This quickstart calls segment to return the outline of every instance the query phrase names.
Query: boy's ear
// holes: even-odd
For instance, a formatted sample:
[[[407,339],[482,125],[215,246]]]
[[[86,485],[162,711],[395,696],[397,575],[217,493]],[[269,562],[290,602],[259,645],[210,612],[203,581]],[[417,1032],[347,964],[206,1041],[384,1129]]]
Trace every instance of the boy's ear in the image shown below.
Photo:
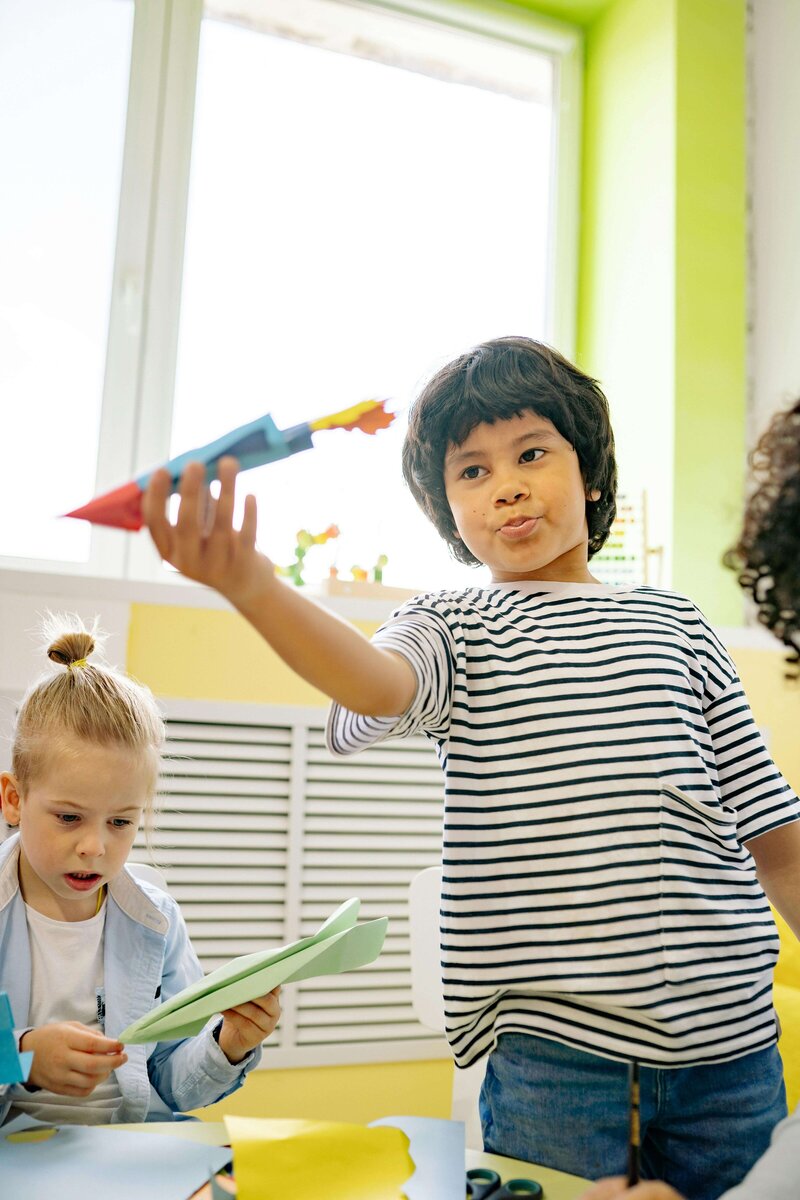
[[[0,774],[0,793],[2,805],[2,814],[8,825],[15,826],[19,824],[20,818],[20,794],[16,777],[6,771]]]
[[[587,499],[592,502],[599,500],[602,494],[600,490],[594,489],[587,494]]]

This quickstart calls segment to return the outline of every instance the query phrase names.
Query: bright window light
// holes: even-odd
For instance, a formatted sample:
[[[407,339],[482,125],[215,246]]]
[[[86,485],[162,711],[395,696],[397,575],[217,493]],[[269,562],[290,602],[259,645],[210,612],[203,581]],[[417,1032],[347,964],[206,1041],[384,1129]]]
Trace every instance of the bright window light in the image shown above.
[[[92,494],[95,478],[123,144],[134,5],[124,0],[5,0],[0,5],[0,126],[0,210],[0,439],[5,450],[0,482],[0,555],[84,563],[89,557],[89,526],[57,517]]]
[[[430,372],[474,343],[506,333],[545,337],[552,159],[552,66],[546,55],[514,48],[506,82],[490,51],[470,65],[455,44],[449,75],[438,44],[429,75],[405,53],[383,62],[372,41],[362,57],[208,17],[202,25],[172,437],[173,454],[203,443],[267,410],[284,427],[381,395],[402,412]],[[241,486],[259,497],[259,543],[279,564],[291,561],[297,529],[341,528],[341,538],[308,556],[310,580],[335,563],[344,578],[355,563],[369,570],[381,553],[389,558],[383,582],[417,589],[477,582],[481,575],[455,563],[404,487],[400,467],[403,418],[375,438],[356,433],[317,434],[315,450],[244,476]]]

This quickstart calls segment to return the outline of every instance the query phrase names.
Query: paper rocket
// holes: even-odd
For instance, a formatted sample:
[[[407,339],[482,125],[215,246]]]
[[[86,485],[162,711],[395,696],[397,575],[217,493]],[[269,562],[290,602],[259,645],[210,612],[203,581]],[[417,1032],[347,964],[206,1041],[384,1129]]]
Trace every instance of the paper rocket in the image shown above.
[[[193,1036],[201,1030],[212,1015],[246,1003],[269,992],[278,985],[349,971],[373,962],[379,955],[384,942],[388,921],[383,917],[356,924],[360,903],[359,898],[351,898],[339,906],[313,934],[273,950],[261,951],[238,957],[187,987],[141,1017],[117,1036],[124,1044],[139,1044]]]
[[[173,489],[177,490],[182,473],[188,463],[198,461],[206,465],[208,482],[217,477],[219,460],[227,456],[236,457],[243,471],[281,459],[313,447],[312,433],[329,429],[359,430],[371,434],[389,426],[394,419],[394,414],[385,412],[386,401],[369,400],[343,411],[283,430],[278,429],[271,417],[267,414],[226,434],[207,445],[182,454],[164,464],[172,477]],[[135,531],[142,528],[141,501],[154,469],[121,486],[94,499],[64,515],[91,522]]]
[[[24,1082],[28,1078],[33,1056],[32,1052],[19,1052],[15,1035],[12,1012],[7,994],[0,991],[0,1094],[10,1085]]]

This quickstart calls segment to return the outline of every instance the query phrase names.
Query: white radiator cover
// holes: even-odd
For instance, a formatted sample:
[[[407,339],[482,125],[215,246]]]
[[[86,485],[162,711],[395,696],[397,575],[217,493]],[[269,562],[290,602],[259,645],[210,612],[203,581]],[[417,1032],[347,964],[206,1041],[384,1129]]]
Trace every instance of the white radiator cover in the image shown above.
[[[434,751],[423,737],[387,744],[346,759],[333,758],[324,746],[324,713],[317,709],[169,700],[161,702],[169,727],[152,850],[185,917],[196,950],[206,972],[234,957],[310,934],[339,903],[351,896],[361,897],[363,919],[386,915],[390,920],[383,953],[374,964],[351,973],[286,986],[282,994],[283,1016],[269,1042],[268,1065],[276,1068],[450,1057],[445,1041],[415,1021],[411,1004],[408,886],[415,872],[440,862],[443,780]],[[139,833],[132,857],[148,862],[144,834]]]

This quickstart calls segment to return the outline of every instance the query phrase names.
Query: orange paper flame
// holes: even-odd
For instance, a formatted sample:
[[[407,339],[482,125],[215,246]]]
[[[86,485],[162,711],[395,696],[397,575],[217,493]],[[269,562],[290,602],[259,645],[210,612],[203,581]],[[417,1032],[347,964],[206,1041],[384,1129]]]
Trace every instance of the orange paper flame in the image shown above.
[[[348,430],[358,429],[368,434],[373,434],[379,430],[387,427],[393,422],[396,414],[386,412],[385,405],[389,402],[385,400],[368,400],[344,410],[309,423],[309,428],[313,433],[320,430],[338,428]]]

